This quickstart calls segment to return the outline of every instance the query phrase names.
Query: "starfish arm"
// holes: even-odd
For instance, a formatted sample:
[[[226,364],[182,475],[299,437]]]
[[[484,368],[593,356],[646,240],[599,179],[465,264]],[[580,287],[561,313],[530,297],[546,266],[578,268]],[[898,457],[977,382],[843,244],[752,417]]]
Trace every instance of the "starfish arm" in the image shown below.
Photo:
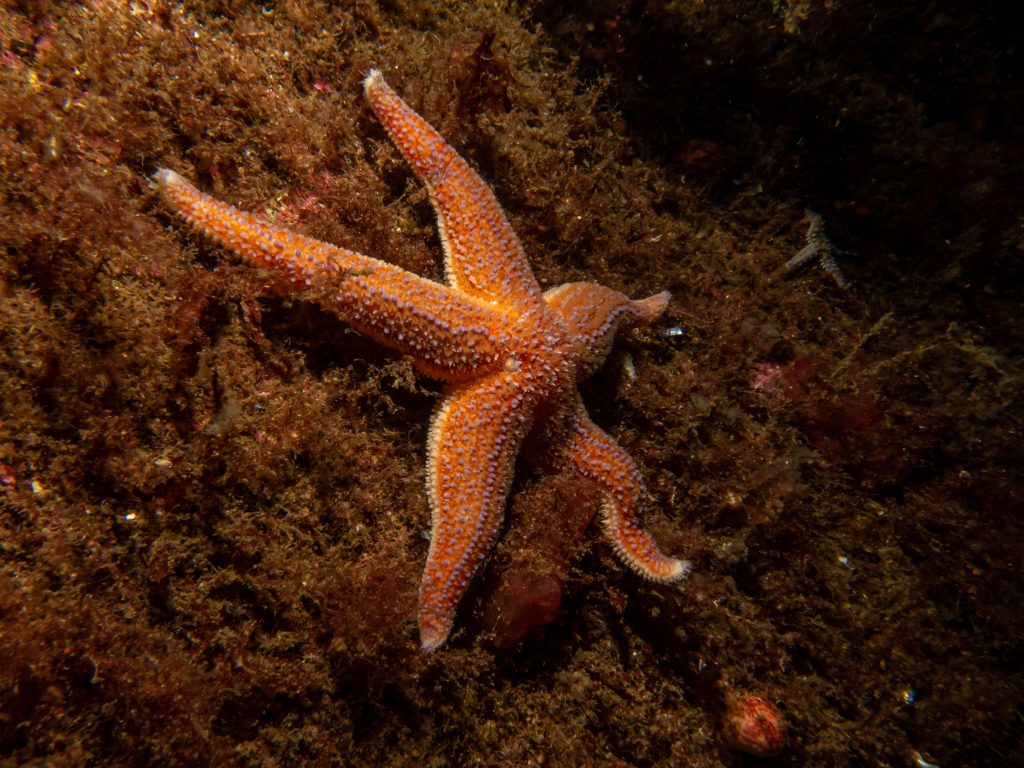
[[[792,272],[818,255],[818,246],[815,244],[807,244],[798,253],[787,261],[784,267],[784,272]]]
[[[261,220],[202,193],[173,171],[161,168],[156,177],[166,202],[186,220],[248,261],[283,276],[290,284],[307,292],[359,330],[386,345],[411,356],[419,370],[440,380],[457,381],[476,377],[501,368],[500,339],[494,330],[504,323],[496,309],[391,264],[288,231]]]
[[[529,447],[532,459],[546,466],[570,465],[582,476],[596,484],[601,492],[601,514],[604,534],[624,563],[645,578],[662,583],[670,583],[686,578],[691,568],[689,561],[672,558],[661,552],[653,538],[641,525],[642,513],[649,500],[645,484],[639,470],[626,451],[612,438],[592,422],[579,396],[564,402],[536,437],[531,435]]]
[[[420,590],[419,624],[421,644],[425,651],[433,651],[445,641],[453,624],[456,609],[470,581],[496,539],[512,477],[515,458],[532,421],[531,397],[520,376],[499,374],[455,389],[442,401],[433,418],[428,443],[427,481],[432,517],[431,543]]]
[[[438,218],[440,235],[444,250],[447,278],[453,287],[479,298],[526,305],[539,301],[540,289],[517,237],[489,187],[442,137],[388,86],[379,70],[371,69],[364,81],[365,93],[392,140],[427,188]]]
[[[666,291],[642,300],[631,300],[620,292],[595,283],[578,282],[563,284],[544,293],[544,300],[565,325],[574,341],[577,358],[577,380],[585,380],[603,364],[612,346],[615,335],[620,328],[650,323],[660,316],[668,305],[671,295]]]

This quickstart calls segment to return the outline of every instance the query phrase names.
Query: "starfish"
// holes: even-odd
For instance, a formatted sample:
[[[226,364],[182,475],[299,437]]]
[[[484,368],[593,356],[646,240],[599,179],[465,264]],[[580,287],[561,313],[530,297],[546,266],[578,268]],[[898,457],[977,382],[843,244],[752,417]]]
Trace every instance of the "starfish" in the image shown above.
[[[409,356],[418,371],[446,383],[443,399],[433,414],[428,437],[426,474],[431,520],[431,541],[419,593],[419,631],[422,650],[433,651],[448,639],[461,598],[497,538],[517,456],[521,452],[539,468],[570,467],[599,488],[604,533],[623,562],[647,579],[668,584],[687,576],[690,563],[664,555],[640,522],[649,497],[640,473],[627,452],[590,420],[576,387],[603,364],[619,327],[653,322],[665,309],[670,297],[667,291],[636,302],[610,288],[587,282],[566,283],[542,293],[518,239],[489,187],[439,134],[388,86],[379,70],[373,68],[363,81],[366,96],[391,138],[428,191],[437,216],[444,253],[446,285],[424,278],[394,265],[277,227],[203,194],[172,170],[160,169],[155,177],[167,205],[193,225],[247,260],[280,274],[292,290],[312,292],[322,305],[371,338]]]
[[[832,276],[838,287],[846,288],[849,284],[835,257],[841,250],[832,243],[825,233],[823,217],[807,207],[805,211],[805,216],[808,222],[808,228],[805,238],[806,245],[785,264],[783,270],[785,274],[790,274],[816,258],[823,270]]]

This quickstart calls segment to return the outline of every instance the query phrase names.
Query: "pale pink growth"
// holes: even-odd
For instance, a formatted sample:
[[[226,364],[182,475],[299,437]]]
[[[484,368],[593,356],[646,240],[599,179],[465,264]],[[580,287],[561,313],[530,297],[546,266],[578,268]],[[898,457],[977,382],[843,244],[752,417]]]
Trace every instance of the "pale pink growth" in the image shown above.
[[[753,364],[754,376],[751,385],[753,389],[760,391],[772,391],[778,389],[778,382],[783,373],[783,369],[778,365],[770,363],[759,362]]]

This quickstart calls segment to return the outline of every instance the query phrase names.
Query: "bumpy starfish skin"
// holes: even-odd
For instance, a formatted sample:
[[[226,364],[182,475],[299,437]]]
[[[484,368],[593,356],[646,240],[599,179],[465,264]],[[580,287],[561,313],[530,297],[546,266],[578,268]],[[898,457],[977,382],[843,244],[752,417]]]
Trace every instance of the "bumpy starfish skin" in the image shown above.
[[[438,218],[445,257],[446,286],[387,263],[284,230],[204,195],[174,172],[163,168],[155,175],[167,203],[190,223],[255,264],[269,268],[371,337],[410,356],[418,370],[449,385],[432,419],[427,450],[427,484],[432,520],[431,542],[420,590],[419,625],[422,648],[431,652],[447,640],[458,604],[497,536],[520,448],[540,467],[570,466],[599,487],[604,532],[623,561],[643,577],[669,583],[685,577],[690,564],[665,556],[639,522],[648,498],[642,477],[627,453],[590,420],[575,386],[603,364],[618,328],[651,322],[666,309],[668,292],[635,302],[618,292],[593,283],[571,283],[541,293],[518,240],[490,189],[441,136],[394,93],[375,69],[364,80],[365,94],[396,145],[428,190]]]

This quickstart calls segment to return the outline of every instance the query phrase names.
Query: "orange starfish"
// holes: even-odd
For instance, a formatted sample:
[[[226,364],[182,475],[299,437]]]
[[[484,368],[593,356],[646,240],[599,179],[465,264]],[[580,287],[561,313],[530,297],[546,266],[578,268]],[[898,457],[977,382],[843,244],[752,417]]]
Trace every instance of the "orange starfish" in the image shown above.
[[[252,262],[284,274],[295,289],[313,290],[324,306],[367,335],[410,356],[419,371],[449,384],[432,418],[427,449],[427,483],[432,522],[431,544],[420,588],[419,625],[422,649],[430,652],[446,641],[458,604],[496,538],[520,448],[541,467],[569,466],[600,488],[604,532],[623,561],[642,576],[660,582],[673,582],[687,575],[689,563],[665,556],[639,522],[648,497],[642,477],[628,454],[590,420],[576,387],[604,362],[619,327],[650,322],[663,312],[670,298],[666,292],[638,301],[596,283],[568,283],[542,293],[516,236],[488,186],[428,123],[407,106],[374,68],[363,80],[366,95],[390,136],[428,190],[439,220],[447,285],[428,280],[393,265],[276,227],[201,193],[173,171],[162,169],[155,175],[167,203],[192,224]]]

